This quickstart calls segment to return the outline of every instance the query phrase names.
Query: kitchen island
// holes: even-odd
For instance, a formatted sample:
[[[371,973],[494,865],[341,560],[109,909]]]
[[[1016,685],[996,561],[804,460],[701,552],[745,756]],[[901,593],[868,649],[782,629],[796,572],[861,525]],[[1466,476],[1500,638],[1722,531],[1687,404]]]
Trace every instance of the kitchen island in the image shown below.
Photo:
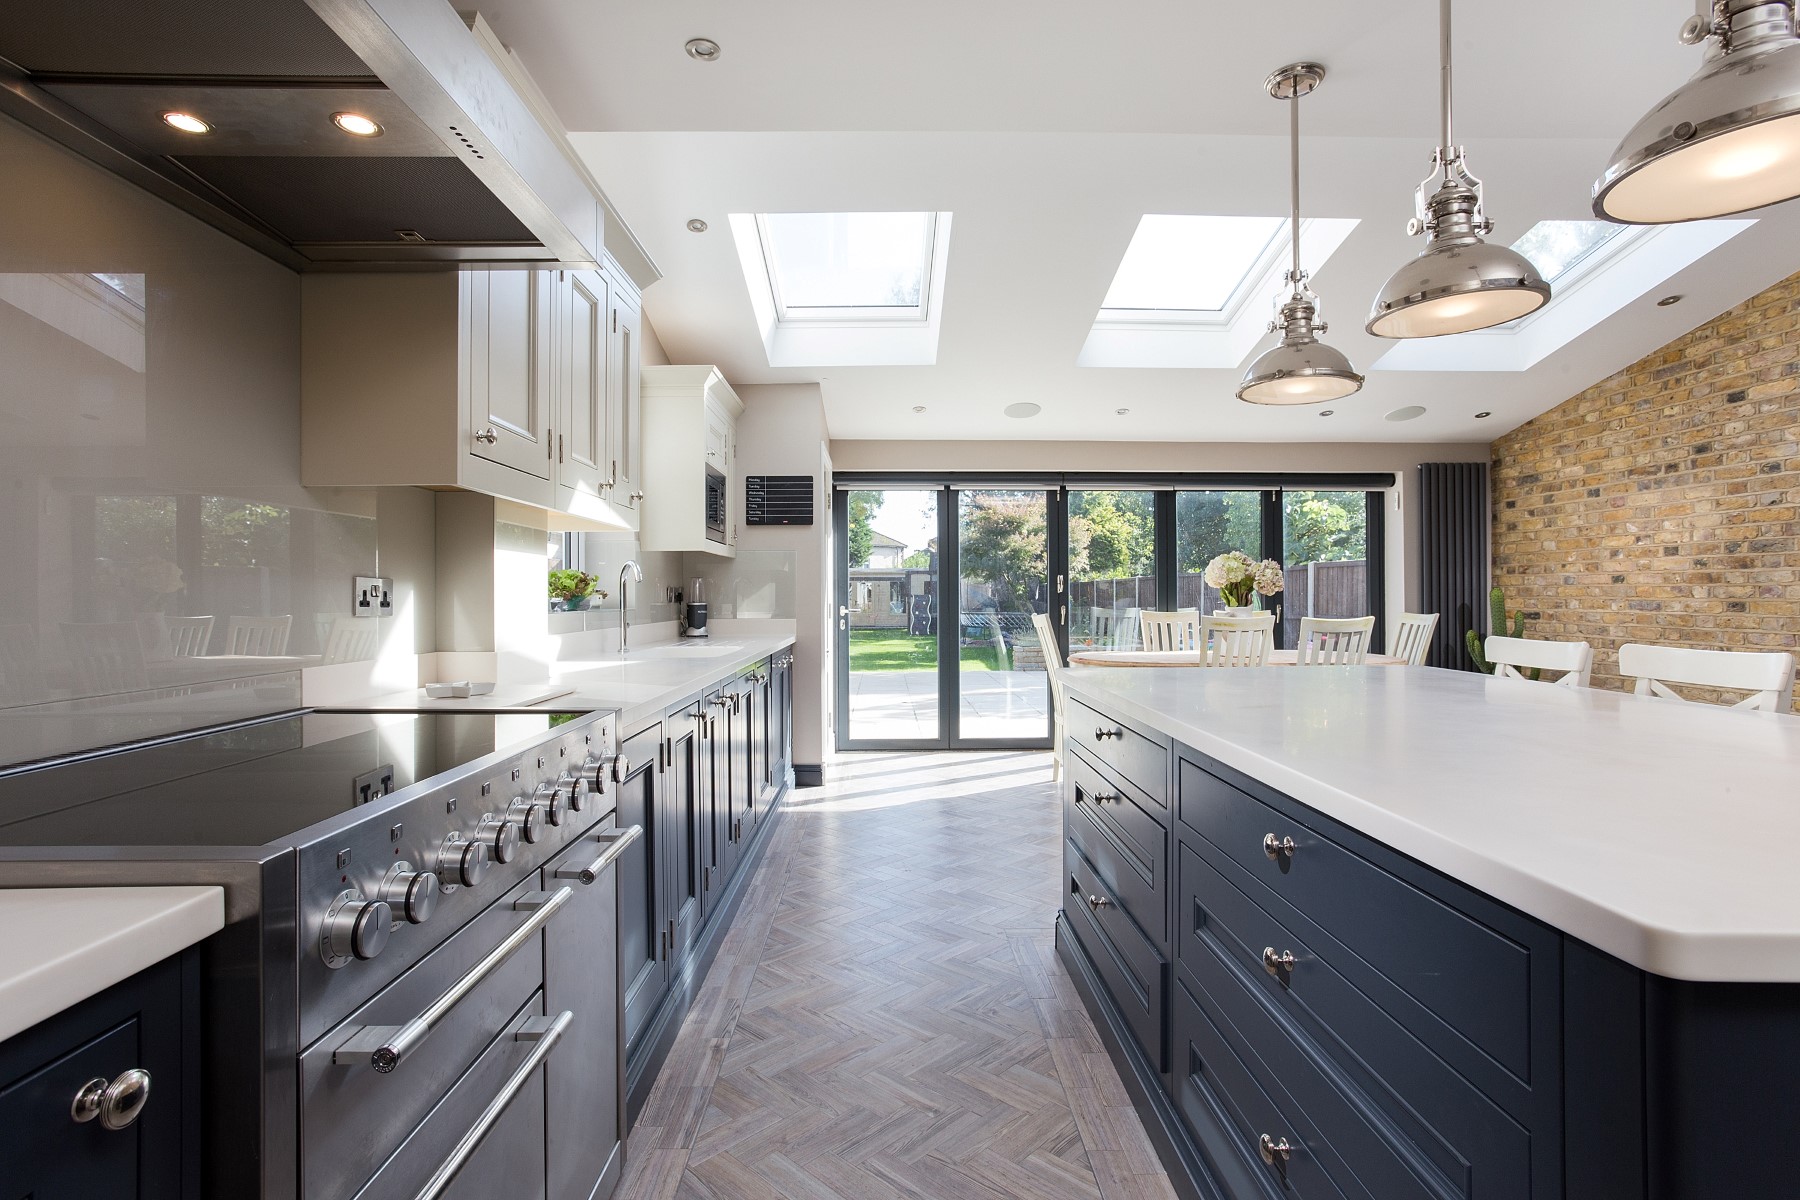
[[[1744,1130],[1784,1126],[1800,1114],[1800,877],[1770,856],[1800,835],[1800,720],[1423,668],[1281,670],[1072,670],[1066,678],[1065,883],[1058,942],[1182,1191],[1211,1200],[1290,1195],[1692,1198],[1793,1193],[1792,1154],[1743,1144]]]

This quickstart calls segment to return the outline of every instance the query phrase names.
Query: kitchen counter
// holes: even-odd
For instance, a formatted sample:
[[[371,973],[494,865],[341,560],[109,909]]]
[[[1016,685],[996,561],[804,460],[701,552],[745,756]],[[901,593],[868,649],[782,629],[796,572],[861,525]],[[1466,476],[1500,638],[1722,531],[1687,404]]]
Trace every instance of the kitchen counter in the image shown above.
[[[1104,711],[1153,728],[1455,879],[1652,974],[1689,981],[1800,982],[1800,879],[1784,856],[1800,839],[1800,717],[1690,705],[1599,690],[1578,690],[1429,668],[1379,671],[1337,668],[1204,671],[1089,668],[1065,674],[1066,692]]]
[[[548,709],[618,708],[619,731],[624,734],[645,722],[659,718],[668,706],[795,643],[794,635],[734,635],[634,646],[624,658],[615,655],[593,660],[556,663],[554,681],[569,692],[539,707]]]
[[[566,695],[571,690],[565,683],[499,684],[490,693],[462,698],[428,696],[423,687],[401,690],[323,707],[389,712],[433,711],[478,713],[504,711],[533,706],[556,708],[549,702]]]
[[[6,1039],[221,930],[224,924],[224,891],[219,886],[170,886],[166,887],[109,887],[0,890],[0,926],[8,930],[7,952],[0,964],[0,1040]]]

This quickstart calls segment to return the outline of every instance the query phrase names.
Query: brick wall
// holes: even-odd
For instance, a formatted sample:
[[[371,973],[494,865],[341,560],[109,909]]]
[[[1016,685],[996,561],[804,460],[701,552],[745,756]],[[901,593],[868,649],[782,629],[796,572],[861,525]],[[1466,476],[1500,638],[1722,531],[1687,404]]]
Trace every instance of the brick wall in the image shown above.
[[[1628,641],[1736,650],[1796,650],[1800,640],[1800,365],[1800,275],[1793,276],[1501,438],[1494,446],[1494,581],[1505,590],[1509,609],[1526,611],[1528,638],[1588,640],[1595,648],[1594,685],[1621,688],[1616,648]]]

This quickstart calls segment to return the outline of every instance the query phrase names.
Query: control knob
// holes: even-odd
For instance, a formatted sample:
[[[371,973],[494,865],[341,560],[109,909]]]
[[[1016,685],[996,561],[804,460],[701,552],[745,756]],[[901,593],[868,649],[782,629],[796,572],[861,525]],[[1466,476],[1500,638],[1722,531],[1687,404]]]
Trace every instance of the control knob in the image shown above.
[[[533,803],[541,808],[549,825],[554,827],[562,825],[568,806],[569,791],[565,784],[560,780],[554,783],[547,781],[539,784],[534,793]]]
[[[610,774],[618,760],[618,755],[588,755],[579,771],[581,780],[596,793],[602,794],[606,792]],[[617,779],[618,775],[611,775],[611,779]]]
[[[520,826],[501,814],[491,813],[483,817],[477,829],[477,839],[484,842],[488,848],[492,861],[502,864],[510,863],[517,854],[520,840]]]
[[[540,840],[543,835],[546,823],[544,809],[537,803],[524,797],[517,797],[507,810],[505,821],[516,827],[525,842],[534,844]]]
[[[460,886],[477,886],[485,876],[491,863],[489,843],[481,840],[472,841],[457,833],[451,833],[438,853],[436,873],[442,888],[448,890]]]
[[[393,864],[384,880],[377,898],[387,903],[394,913],[396,926],[400,921],[419,925],[429,919],[434,909],[439,889],[438,875],[430,871],[414,871],[410,862],[402,860]]]
[[[326,965],[333,969],[341,968],[354,960],[369,960],[377,956],[386,944],[393,924],[393,912],[388,903],[378,900],[367,900],[356,890],[345,890],[338,895],[326,913],[321,929],[320,950]]]

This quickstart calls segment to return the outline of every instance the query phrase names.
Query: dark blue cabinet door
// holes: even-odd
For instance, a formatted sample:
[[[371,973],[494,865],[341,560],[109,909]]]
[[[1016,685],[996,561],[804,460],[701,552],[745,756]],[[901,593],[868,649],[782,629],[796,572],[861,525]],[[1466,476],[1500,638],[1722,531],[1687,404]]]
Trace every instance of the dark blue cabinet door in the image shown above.
[[[667,991],[669,981],[668,940],[661,899],[669,856],[666,823],[658,820],[662,727],[661,723],[624,740],[619,749],[628,764],[628,774],[618,786],[616,822],[621,826],[642,825],[645,834],[618,859],[621,893],[619,952],[626,1011],[626,1038],[632,1045]]]

